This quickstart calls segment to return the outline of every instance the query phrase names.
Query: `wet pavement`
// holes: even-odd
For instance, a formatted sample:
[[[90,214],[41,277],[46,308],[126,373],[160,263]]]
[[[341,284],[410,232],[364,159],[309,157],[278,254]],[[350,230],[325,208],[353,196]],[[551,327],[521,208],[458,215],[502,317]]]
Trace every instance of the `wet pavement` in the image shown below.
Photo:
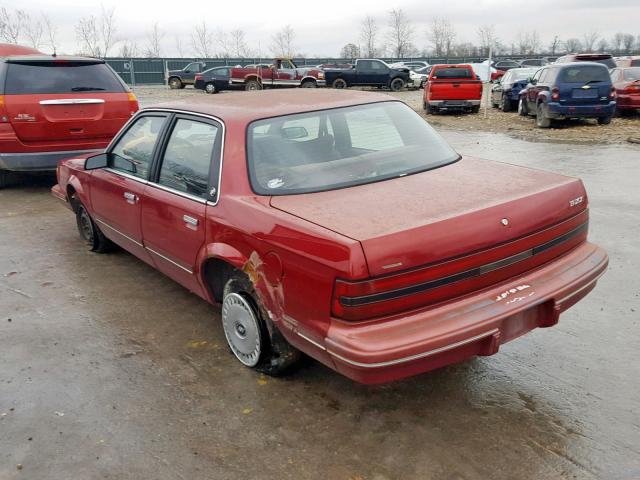
[[[0,190],[0,479],[343,479],[348,480],[423,479],[640,479],[640,362],[638,358],[640,313],[640,188],[640,148],[623,146],[589,146],[529,143],[495,134],[444,131],[444,136],[462,153],[583,177],[591,200],[591,239],[609,250],[611,267],[590,295],[563,315],[557,327],[537,330],[500,348],[500,353],[375,388],[358,385],[311,360],[289,378],[264,378],[239,365],[225,345],[218,308],[207,304],[123,250],[101,256],[87,251],[77,234],[73,215],[50,197],[46,182]]]

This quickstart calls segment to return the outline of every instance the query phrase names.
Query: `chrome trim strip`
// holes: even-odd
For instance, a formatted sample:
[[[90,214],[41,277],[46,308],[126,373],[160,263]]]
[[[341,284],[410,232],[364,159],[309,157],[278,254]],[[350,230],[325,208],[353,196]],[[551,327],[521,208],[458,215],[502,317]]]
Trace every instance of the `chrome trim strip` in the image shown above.
[[[192,200],[196,201],[202,204],[206,204],[207,202],[206,200],[200,197],[195,196],[188,193],[179,191],[169,187],[150,181],[146,184],[151,187],[155,187],[161,190]]]
[[[108,167],[106,167],[102,170],[119,175],[124,177],[138,182],[142,184],[147,185],[149,182],[146,180],[127,173],[119,170]]]
[[[413,361],[447,351],[476,341],[493,335],[499,333],[499,329],[495,328],[487,332],[460,341],[443,347],[418,354],[393,360],[383,362],[371,363],[364,363],[351,360],[327,349],[327,353],[337,358],[346,363],[356,366],[366,368],[380,368]]]
[[[108,228],[118,234],[137,245],[141,247],[145,247],[142,244],[127,235],[115,228],[105,222],[101,220],[96,218],[95,220],[104,226]]]
[[[300,337],[318,348],[324,351],[326,351],[326,348],[320,344],[311,339],[303,334],[296,330],[295,333]]]
[[[569,299],[584,290],[591,286],[591,285],[595,283],[606,273],[606,268],[604,271],[599,274],[596,278],[589,282],[585,285],[562,298],[563,299],[555,300],[557,301],[555,302],[560,304],[568,299]]]
[[[152,249],[146,246],[144,248],[148,251],[158,256],[179,268],[190,274],[193,274],[193,271],[179,264],[171,259]]]
[[[106,100],[102,99],[78,98],[69,98],[67,99],[61,99],[43,100],[39,101],[39,105],[60,105],[83,104],[104,104]]]

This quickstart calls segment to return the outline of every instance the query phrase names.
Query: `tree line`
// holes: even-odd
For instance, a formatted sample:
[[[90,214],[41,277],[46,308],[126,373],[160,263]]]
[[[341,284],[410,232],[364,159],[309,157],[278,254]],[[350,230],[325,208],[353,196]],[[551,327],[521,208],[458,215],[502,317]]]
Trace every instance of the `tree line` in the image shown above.
[[[536,30],[522,31],[513,40],[505,41],[499,38],[494,25],[480,25],[476,32],[476,41],[459,41],[455,26],[447,17],[434,16],[424,31],[419,29],[402,9],[391,9],[384,21],[367,14],[361,21],[358,38],[344,46],[339,53],[341,58],[376,57],[453,57],[488,56],[490,48],[495,55],[557,55],[573,52],[610,52],[631,54],[640,50],[640,36],[620,31],[608,39],[595,30],[586,31],[581,37],[562,38],[557,34],[546,44]],[[227,31],[213,27],[204,20],[194,26],[189,36],[169,35],[158,22],[150,23],[142,39],[132,40],[121,34],[118,27],[115,7],[107,8],[101,5],[100,12],[82,17],[75,23],[76,50],[70,53],[98,57],[114,56],[128,58],[138,57],[155,58],[167,56],[166,45],[171,42],[178,57],[219,58],[253,58],[271,55],[294,57],[306,56],[296,45],[296,33],[291,25],[286,25],[272,35],[263,51],[261,44],[250,46],[242,27]],[[6,43],[23,44],[39,49],[47,48],[56,53],[60,47],[59,30],[48,14],[33,15],[25,10],[2,7],[0,11],[0,39]]]

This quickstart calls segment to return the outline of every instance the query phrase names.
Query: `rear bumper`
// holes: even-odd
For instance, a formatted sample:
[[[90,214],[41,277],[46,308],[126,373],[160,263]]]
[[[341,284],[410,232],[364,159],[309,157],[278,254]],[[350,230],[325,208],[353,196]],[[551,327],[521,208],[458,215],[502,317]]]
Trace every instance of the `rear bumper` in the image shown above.
[[[616,101],[612,101],[607,104],[593,105],[583,105],[567,106],[552,102],[548,103],[548,112],[550,118],[584,118],[604,117],[613,115],[616,105]]]
[[[62,189],[59,184],[55,184],[51,189],[52,196],[55,198],[68,208],[72,210],[72,208],[67,197],[65,193]]]
[[[438,108],[455,109],[460,109],[469,108],[480,105],[481,101],[480,99],[474,100],[429,100],[428,103],[430,106]]]
[[[530,273],[450,303],[376,323],[354,324],[333,320],[324,340],[324,348],[334,364],[336,370],[348,377],[362,383],[380,383],[398,379],[434,369],[477,355],[491,355],[497,352],[500,344],[507,342],[537,327],[548,327],[557,324],[559,315],[583,297],[595,286],[598,279],[606,270],[608,258],[604,250],[590,243],[585,243],[569,253]]]
[[[620,110],[624,110],[626,109],[631,110],[640,109],[640,94],[624,95],[618,94],[617,99],[617,103],[616,107]]]
[[[49,152],[25,153],[0,153],[0,170],[5,170],[21,172],[54,171],[59,161],[71,157],[88,153],[99,152],[103,150],[99,149],[91,149],[89,150],[61,151]]]

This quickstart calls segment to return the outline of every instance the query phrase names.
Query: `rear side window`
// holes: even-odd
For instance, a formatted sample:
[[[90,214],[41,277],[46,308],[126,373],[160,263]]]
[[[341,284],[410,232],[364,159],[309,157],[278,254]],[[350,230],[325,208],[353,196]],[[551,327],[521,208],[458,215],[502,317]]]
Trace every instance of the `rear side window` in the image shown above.
[[[45,62],[21,63],[8,63],[5,90],[5,94],[61,94],[90,92],[117,93],[126,91],[124,86],[109,67],[105,64],[61,63]]]
[[[216,139],[219,129],[215,125],[186,119],[178,119],[172,131],[164,154],[158,183],[175,190],[207,199],[207,188]]]
[[[441,78],[439,79],[448,78],[473,78],[472,70],[465,68],[442,68],[444,69],[439,69],[434,73],[434,77]]]
[[[608,70],[605,68],[597,66],[578,66],[570,67],[563,69],[559,76],[559,81],[566,83],[576,83],[599,82],[610,82],[610,76]]]

